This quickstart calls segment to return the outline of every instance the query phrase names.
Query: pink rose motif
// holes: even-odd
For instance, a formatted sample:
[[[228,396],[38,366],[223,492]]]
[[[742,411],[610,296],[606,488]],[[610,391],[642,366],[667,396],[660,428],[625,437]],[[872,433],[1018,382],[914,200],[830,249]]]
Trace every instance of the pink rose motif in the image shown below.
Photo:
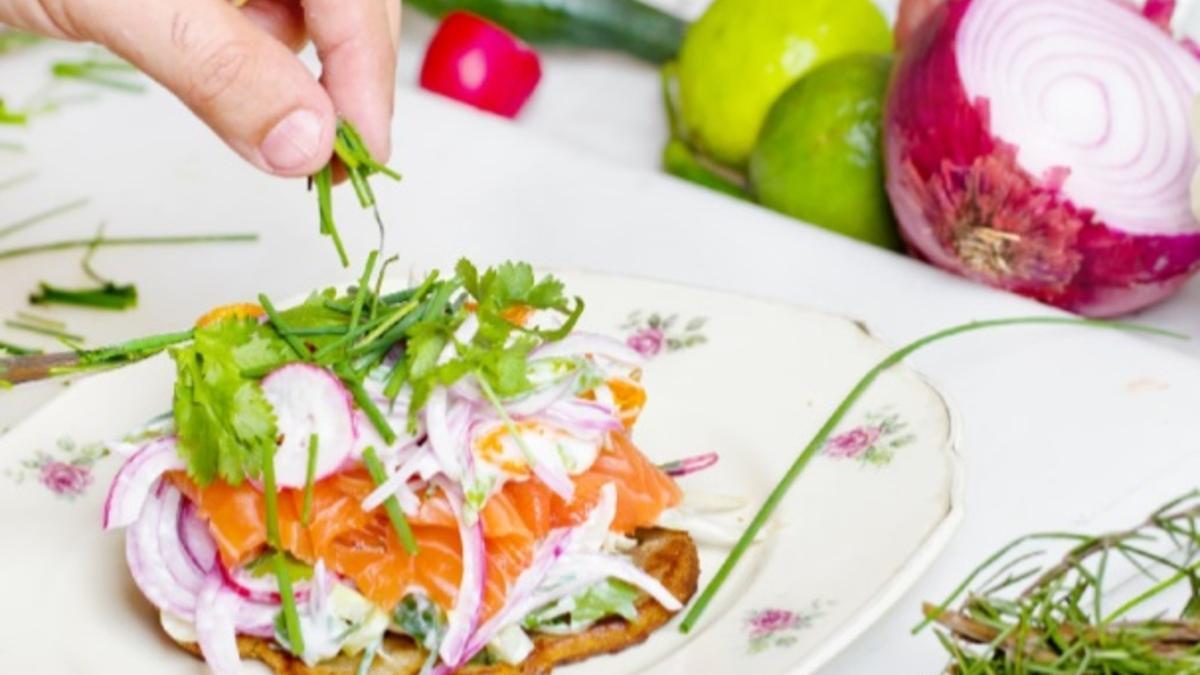
[[[91,484],[92,476],[88,468],[58,461],[50,461],[41,466],[40,481],[50,490],[56,494],[67,496],[75,496],[80,494]]]
[[[877,442],[882,432],[882,428],[875,426],[859,427],[834,437],[829,440],[826,446],[826,454],[833,457],[848,458],[854,458],[870,448]]]
[[[646,357],[652,357],[661,352],[665,339],[665,335],[661,329],[647,327],[631,335],[627,340],[627,345],[634,350]]]
[[[796,627],[799,622],[799,618],[794,612],[778,609],[767,609],[754,614],[749,621],[753,634],[768,634]]]

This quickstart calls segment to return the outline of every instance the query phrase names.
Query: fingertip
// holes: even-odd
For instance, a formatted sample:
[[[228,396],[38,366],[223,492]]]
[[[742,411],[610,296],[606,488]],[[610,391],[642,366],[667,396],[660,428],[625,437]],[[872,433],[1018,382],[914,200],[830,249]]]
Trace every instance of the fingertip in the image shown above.
[[[301,177],[315,174],[329,162],[333,152],[334,118],[331,107],[323,110],[310,106],[290,110],[269,129],[258,146],[257,155],[253,160],[263,169],[276,175],[287,177]]]

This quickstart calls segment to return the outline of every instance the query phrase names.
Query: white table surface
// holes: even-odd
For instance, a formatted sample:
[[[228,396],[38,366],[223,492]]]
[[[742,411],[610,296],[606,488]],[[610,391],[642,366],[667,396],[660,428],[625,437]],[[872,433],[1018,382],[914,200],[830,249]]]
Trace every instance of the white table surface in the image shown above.
[[[443,265],[464,254],[489,260],[515,256],[554,266],[582,267],[658,278],[780,299],[864,318],[885,339],[897,343],[965,319],[1050,312],[1026,301],[968,284],[900,256],[876,250],[647,171],[664,135],[652,70],[626,60],[596,55],[552,55],[545,85],[525,120],[516,126],[425,95],[404,92],[399,101],[397,166],[406,172],[405,184],[379,190],[406,265]],[[959,411],[968,479],[967,516],[963,528],[926,577],[856,644],[826,669],[831,673],[935,673],[945,661],[931,635],[909,636],[922,600],[939,600],[978,561],[1012,537],[1035,529],[1121,526],[1193,483],[1196,470],[1195,402],[1200,400],[1200,362],[1179,350],[1200,350],[1119,335],[1061,329],[1014,330],[945,344],[913,361],[943,387]],[[316,237],[313,199],[297,184],[266,178],[243,166],[169,98],[156,92],[139,97],[106,96],[89,107],[45,119],[20,135],[31,150],[20,159],[0,158],[0,178],[33,168],[39,179],[0,194],[0,222],[83,194],[93,198],[86,210],[6,240],[5,246],[63,236],[88,236],[98,219],[108,219],[112,234],[257,230],[264,234],[260,246],[106,251],[96,262],[115,277],[139,281],[144,296],[139,310],[118,316],[67,310],[54,311],[97,343],[185,325],[201,307],[265,292],[281,298],[314,285],[354,275],[336,267],[328,241]],[[0,316],[11,316],[36,280],[78,281],[78,253],[13,260],[0,266]],[[1200,335],[1200,285],[1142,318]],[[33,57],[0,62],[0,91],[32,89],[44,73]],[[341,195],[343,228],[352,251],[366,252],[375,233]],[[18,419],[31,394],[0,393],[0,426]],[[617,119],[631,131],[603,142]],[[619,113],[604,113],[602,101],[620,100]],[[597,84],[617,88],[629,96],[593,89]],[[571,119],[591,120],[576,130]]]

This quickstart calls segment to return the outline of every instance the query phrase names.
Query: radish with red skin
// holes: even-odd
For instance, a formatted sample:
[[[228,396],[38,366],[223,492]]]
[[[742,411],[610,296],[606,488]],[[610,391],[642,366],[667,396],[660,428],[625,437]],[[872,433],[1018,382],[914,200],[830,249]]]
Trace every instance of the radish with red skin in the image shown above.
[[[468,12],[455,11],[445,17],[427,48],[420,76],[420,83],[423,88],[486,111],[513,119],[521,111],[540,81],[541,69],[539,57],[532,48],[499,26]]]
[[[281,488],[302,488],[306,485],[310,441],[314,433],[318,438],[315,480],[320,480],[338,471],[354,450],[358,433],[353,398],[341,381],[326,369],[308,363],[293,363],[275,370],[262,380],[262,392],[274,410],[278,433],[275,461],[276,483]]]
[[[1161,30],[1172,2],[1150,2],[1146,18],[1120,0],[951,0],[933,10],[910,38],[893,74],[884,121],[888,190],[905,240],[915,254],[947,270],[1088,316],[1111,317],[1134,311],[1168,298],[1200,268],[1200,226],[1190,209],[1189,182],[1199,163],[1188,132],[1188,117],[1200,84],[1200,61]]]

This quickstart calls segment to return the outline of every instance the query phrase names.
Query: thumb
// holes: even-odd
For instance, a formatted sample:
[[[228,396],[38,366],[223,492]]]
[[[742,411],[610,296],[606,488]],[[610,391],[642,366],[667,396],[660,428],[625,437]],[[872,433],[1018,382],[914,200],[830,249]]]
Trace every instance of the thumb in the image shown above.
[[[240,155],[263,170],[283,176],[313,175],[331,158],[336,118],[332,101],[313,75],[288,48],[262,30],[223,0],[42,0],[78,4],[74,24],[81,27],[84,37],[100,42],[135,65],[168,88]]]

